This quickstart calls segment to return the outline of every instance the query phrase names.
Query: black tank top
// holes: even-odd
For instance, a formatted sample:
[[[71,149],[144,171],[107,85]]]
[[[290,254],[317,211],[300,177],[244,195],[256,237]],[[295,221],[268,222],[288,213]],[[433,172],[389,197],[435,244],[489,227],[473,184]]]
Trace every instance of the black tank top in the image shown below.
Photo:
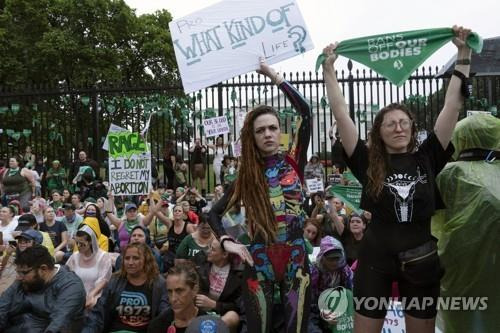
[[[184,238],[188,235],[187,228],[188,223],[184,221],[184,226],[182,232],[179,234],[175,233],[175,229],[173,225],[172,226],[168,231],[168,238],[169,246],[168,248],[169,252],[176,253],[176,251],[179,245]]]

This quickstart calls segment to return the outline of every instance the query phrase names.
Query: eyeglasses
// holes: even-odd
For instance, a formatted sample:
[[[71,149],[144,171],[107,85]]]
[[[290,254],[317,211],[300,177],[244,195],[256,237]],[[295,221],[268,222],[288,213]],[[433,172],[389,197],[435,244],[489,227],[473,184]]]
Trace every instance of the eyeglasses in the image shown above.
[[[400,122],[394,121],[393,121],[389,123],[382,123],[382,126],[386,129],[391,131],[395,130],[398,124],[402,130],[406,130],[410,128],[412,124],[412,120],[408,119],[402,119],[398,121]]]
[[[34,268],[31,268],[27,270],[16,270],[16,274],[19,276],[23,277],[30,273],[33,269]]]

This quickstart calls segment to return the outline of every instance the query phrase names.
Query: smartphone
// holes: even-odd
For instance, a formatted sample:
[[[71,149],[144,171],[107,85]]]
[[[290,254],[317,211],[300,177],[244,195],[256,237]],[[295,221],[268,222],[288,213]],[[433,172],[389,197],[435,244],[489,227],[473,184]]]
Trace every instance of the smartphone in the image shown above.
[[[10,243],[8,244],[14,247],[18,246],[17,245],[17,242],[15,240],[11,240],[7,243]]]

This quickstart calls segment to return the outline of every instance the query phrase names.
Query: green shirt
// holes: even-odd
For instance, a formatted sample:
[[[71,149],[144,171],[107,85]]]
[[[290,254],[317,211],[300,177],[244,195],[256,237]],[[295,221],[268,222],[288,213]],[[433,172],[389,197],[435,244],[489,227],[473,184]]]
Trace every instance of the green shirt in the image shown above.
[[[199,255],[200,254],[206,255],[205,254],[205,252],[208,251],[208,246],[204,247],[200,247],[193,238],[192,235],[188,235],[182,240],[177,249],[176,253],[176,257],[179,259],[193,259]]]

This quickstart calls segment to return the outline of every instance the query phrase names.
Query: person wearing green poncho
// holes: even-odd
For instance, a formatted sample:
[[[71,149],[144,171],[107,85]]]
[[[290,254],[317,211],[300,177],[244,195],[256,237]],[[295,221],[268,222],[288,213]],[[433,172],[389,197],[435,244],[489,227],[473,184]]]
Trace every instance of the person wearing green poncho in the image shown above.
[[[434,332],[437,300],[440,289],[440,282],[443,272],[437,253],[436,242],[430,231],[430,221],[435,209],[443,206],[436,184],[435,179],[453,153],[454,148],[450,141],[465,95],[463,84],[469,75],[471,50],[465,42],[471,31],[462,27],[453,26],[455,37],[452,42],[458,47],[457,63],[448,87],[443,108],[436,121],[433,132],[416,150],[416,121],[404,105],[392,104],[380,110],[374,120],[368,148],[359,138],[354,122],[349,118],[348,109],[336,77],[333,65],[337,57],[334,44],[325,47],[324,53],[327,58],[323,64],[323,70],[327,93],[343,144],[346,161],[350,170],[363,186],[360,208],[372,212],[372,222],[366,233],[359,253],[358,264],[354,282],[354,296],[359,300],[376,298],[380,302],[391,297],[391,283],[397,281],[402,298],[421,305],[417,308],[408,306],[405,310],[406,330],[414,332]],[[353,331],[366,333],[381,332],[387,310],[385,306],[370,306],[362,301],[357,303]],[[433,300],[432,304],[423,304],[424,297]]]
[[[61,163],[57,160],[52,161],[52,167],[48,171],[46,176],[47,182],[47,188],[50,194],[54,190],[61,192],[63,192],[67,184],[66,179],[66,170],[59,164]]]

